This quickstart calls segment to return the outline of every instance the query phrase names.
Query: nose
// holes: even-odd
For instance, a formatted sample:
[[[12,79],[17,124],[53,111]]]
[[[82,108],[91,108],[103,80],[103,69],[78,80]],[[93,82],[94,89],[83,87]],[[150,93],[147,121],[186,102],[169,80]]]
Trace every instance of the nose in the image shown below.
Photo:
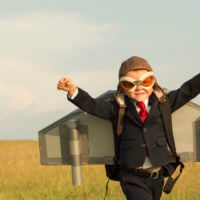
[[[142,89],[141,85],[139,84],[137,84],[136,87],[135,91],[136,90],[137,91]]]

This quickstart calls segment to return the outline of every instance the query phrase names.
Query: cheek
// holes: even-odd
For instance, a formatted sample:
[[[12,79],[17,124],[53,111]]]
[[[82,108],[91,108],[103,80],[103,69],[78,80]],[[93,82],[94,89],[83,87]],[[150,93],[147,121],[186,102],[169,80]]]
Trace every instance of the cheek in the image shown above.
[[[153,90],[153,88],[152,88],[148,90],[146,90],[146,93],[148,97],[152,94]]]
[[[123,94],[131,98],[134,98],[134,92],[124,92]]]

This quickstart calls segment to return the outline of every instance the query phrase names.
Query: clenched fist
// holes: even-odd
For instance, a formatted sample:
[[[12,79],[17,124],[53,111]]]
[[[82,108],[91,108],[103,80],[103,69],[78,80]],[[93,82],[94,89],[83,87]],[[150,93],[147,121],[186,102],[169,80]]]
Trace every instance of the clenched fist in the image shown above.
[[[71,79],[67,78],[61,78],[58,83],[57,85],[57,89],[60,90],[66,91],[68,92],[70,96],[74,96],[73,95],[75,92],[77,88],[73,83]]]

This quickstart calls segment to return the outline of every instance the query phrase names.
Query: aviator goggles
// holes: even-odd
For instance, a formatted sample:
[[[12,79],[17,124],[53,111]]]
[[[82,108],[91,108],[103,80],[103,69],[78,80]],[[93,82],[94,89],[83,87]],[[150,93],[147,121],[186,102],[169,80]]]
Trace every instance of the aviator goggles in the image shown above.
[[[155,78],[153,72],[148,72],[144,74],[138,79],[140,80],[136,80],[132,78],[128,77],[125,76],[120,78],[119,83],[122,89],[126,91],[131,92],[135,90],[136,89],[136,85],[140,85],[143,89],[147,89],[147,90],[153,87],[153,86],[155,82]]]

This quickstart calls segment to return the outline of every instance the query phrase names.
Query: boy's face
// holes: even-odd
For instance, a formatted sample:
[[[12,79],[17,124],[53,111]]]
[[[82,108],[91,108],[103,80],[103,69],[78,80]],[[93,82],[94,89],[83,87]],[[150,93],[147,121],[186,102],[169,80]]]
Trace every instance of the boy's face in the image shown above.
[[[130,92],[125,92],[125,96],[126,95],[131,98],[138,102],[141,102],[149,98],[149,97],[152,93],[153,92],[153,88],[147,89],[141,87],[141,85],[136,85],[136,87],[134,91]],[[147,72],[149,71],[146,70],[137,70],[133,71],[130,71],[124,76],[132,78],[136,80],[140,80],[138,79]]]

